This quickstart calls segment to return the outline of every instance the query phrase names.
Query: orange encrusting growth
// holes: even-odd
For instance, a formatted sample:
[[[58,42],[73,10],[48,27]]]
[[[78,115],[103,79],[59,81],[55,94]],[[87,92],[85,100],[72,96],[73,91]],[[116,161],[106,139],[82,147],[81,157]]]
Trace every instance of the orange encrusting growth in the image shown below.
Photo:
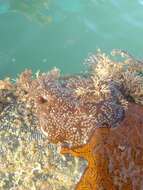
[[[69,153],[74,156],[82,157],[88,161],[88,166],[85,171],[80,181],[77,185],[76,190],[98,190],[102,189],[111,190],[139,190],[143,189],[143,137],[142,139],[143,133],[143,107],[132,103],[128,105],[128,110],[126,111],[125,118],[118,128],[96,128],[92,136],[87,144],[79,147],[72,148],[64,147],[61,149],[61,153],[64,154]]]

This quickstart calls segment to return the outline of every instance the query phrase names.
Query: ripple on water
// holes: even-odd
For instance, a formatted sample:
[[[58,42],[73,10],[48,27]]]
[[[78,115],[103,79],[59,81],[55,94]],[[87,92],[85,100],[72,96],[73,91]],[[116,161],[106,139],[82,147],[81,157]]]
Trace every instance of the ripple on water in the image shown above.
[[[143,0],[138,0],[139,4],[142,5],[143,5]]]

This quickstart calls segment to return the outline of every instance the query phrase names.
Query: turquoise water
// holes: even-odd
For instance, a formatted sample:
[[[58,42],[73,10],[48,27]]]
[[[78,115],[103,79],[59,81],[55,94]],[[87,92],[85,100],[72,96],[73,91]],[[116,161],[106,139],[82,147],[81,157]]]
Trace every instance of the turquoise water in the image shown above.
[[[97,48],[109,53],[112,49],[117,48],[129,51],[133,55],[140,58],[143,57],[143,42],[142,38],[143,34],[143,0],[66,0],[0,0],[0,79],[7,76],[14,77],[26,68],[31,68],[34,72],[38,70],[47,71],[55,66],[61,69],[63,73],[77,73],[84,69],[82,64],[90,52],[95,52]]]

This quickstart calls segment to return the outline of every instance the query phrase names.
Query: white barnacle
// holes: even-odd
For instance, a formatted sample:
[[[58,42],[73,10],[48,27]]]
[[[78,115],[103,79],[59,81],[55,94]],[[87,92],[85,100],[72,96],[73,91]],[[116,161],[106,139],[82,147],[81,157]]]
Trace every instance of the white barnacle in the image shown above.
[[[127,148],[125,146],[121,145],[118,146],[119,150],[123,151]]]
[[[79,96],[83,96],[85,93],[85,89],[82,87],[78,87],[75,91],[76,95]]]
[[[48,137],[48,133],[44,131],[42,127],[40,128],[43,134],[47,137]]]

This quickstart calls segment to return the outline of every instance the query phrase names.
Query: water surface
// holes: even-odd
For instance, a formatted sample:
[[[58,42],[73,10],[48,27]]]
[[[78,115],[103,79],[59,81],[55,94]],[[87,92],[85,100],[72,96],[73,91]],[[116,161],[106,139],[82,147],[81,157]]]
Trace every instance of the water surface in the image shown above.
[[[15,77],[20,72],[26,68],[30,68],[35,72],[36,70],[47,71],[55,66],[61,69],[63,73],[77,73],[84,69],[82,64],[90,52],[95,52],[97,48],[109,53],[112,49],[117,48],[126,50],[138,57],[143,57],[143,47],[142,43],[143,25],[143,0],[118,0],[120,1],[114,0],[0,0],[0,78],[7,76]]]

